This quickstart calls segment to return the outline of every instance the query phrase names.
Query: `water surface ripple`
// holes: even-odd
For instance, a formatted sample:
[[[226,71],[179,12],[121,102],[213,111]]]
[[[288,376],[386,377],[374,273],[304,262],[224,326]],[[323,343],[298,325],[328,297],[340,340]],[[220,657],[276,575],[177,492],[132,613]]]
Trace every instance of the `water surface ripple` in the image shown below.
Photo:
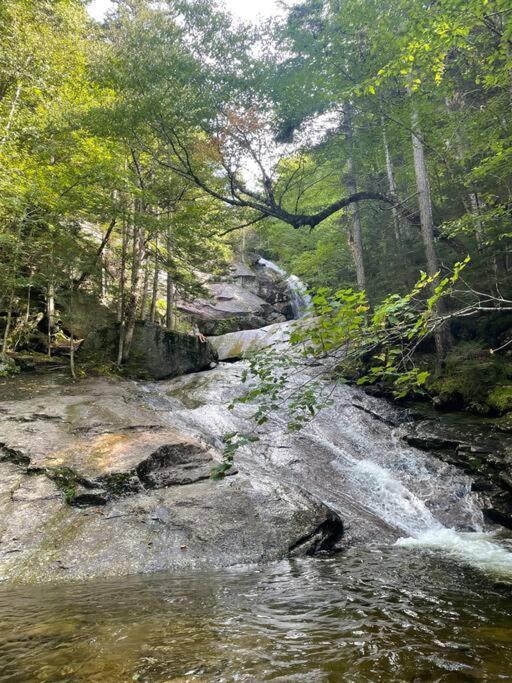
[[[202,681],[206,682],[253,681],[373,683],[378,682],[419,682],[512,681],[512,587],[462,564],[448,560],[440,552],[396,547],[353,549],[332,559],[287,561],[264,567],[249,567],[198,573],[188,577],[165,574],[67,585],[3,587],[0,591],[0,681],[4,683],[58,682],[75,683],[84,681],[101,683]]]

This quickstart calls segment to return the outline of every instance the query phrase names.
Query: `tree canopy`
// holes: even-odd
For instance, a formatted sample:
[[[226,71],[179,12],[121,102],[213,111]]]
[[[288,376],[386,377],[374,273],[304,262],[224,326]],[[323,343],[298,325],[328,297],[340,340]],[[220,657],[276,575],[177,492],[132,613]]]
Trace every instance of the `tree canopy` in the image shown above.
[[[353,288],[363,291],[371,308],[393,293],[406,296],[424,270],[432,298],[437,280],[469,255],[472,264],[463,272],[469,297],[490,296],[496,309],[507,309],[512,284],[510,257],[512,102],[512,14],[507,0],[440,0],[428,3],[411,0],[307,0],[291,5],[283,16],[258,26],[237,23],[216,0],[118,0],[102,24],[91,21],[81,0],[7,0],[0,9],[0,289],[4,327],[2,354],[17,346],[37,307],[31,308],[33,298],[44,305],[43,319],[51,352],[54,298],[57,292],[89,291],[115,311],[122,329],[119,362],[128,356],[133,325],[138,318],[160,319],[165,325],[181,324],[175,309],[176,296],[193,298],[202,289],[200,273],[220,271],[240,244],[273,258],[314,287]],[[449,325],[434,330],[439,360],[443,361],[451,343]],[[454,296],[439,298],[432,313],[442,317],[457,306]],[[167,281],[165,298],[160,296],[160,280]]]

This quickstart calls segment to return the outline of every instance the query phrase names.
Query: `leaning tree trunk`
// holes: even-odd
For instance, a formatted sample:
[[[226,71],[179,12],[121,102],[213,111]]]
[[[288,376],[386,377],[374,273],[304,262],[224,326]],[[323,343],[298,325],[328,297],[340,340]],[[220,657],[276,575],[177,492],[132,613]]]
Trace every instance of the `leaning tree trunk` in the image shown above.
[[[363,290],[366,288],[366,282],[360,213],[359,204],[355,203],[350,209],[350,223],[348,239],[356,271],[356,277],[358,289]],[[349,148],[349,155],[347,167],[346,182],[349,191],[352,195],[357,192],[357,179],[353,153],[352,103],[347,103],[344,107],[342,129]]]
[[[414,160],[414,166],[418,197],[421,228],[421,233],[424,245],[427,267],[428,276],[435,276],[439,269],[439,262],[434,239],[434,226],[431,195],[423,143],[421,138],[419,124],[419,117],[417,109],[413,105],[412,114],[412,140]],[[436,355],[438,369],[443,362],[449,347],[449,335],[446,326],[440,326],[435,333]],[[437,305],[437,313],[442,314],[444,308],[441,299]],[[432,291],[436,288],[433,282]]]
[[[81,286],[84,282],[91,274],[93,270],[98,259],[103,258],[104,252],[107,245],[115,227],[117,219],[115,216],[111,221],[103,238],[96,252],[92,263],[89,268],[84,271],[77,281],[76,286],[77,288]],[[103,283],[103,273],[104,269],[102,260],[102,285]]]

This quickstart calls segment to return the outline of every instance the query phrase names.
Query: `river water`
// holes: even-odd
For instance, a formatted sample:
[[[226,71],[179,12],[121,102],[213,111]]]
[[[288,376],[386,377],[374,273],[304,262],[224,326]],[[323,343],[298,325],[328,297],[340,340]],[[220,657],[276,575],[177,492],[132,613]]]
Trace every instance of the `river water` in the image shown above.
[[[126,683],[130,680],[157,683],[185,681],[224,682],[232,681],[339,682],[345,683],[435,681],[512,681],[512,585],[462,563],[450,561],[440,552],[391,546],[352,549],[330,559],[291,560],[263,567],[249,567],[180,576],[165,574],[80,584],[5,588],[0,591],[0,681],[7,683],[62,682]]]

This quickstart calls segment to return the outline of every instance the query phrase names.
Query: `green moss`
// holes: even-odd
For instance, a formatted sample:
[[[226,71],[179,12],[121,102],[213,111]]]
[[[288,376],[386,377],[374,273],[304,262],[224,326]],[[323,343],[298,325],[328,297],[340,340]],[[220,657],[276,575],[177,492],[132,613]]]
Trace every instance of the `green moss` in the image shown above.
[[[507,385],[501,385],[497,386],[489,393],[488,402],[491,407],[500,413],[503,413],[512,410],[512,383]]]
[[[133,482],[132,480],[134,475],[133,472],[127,472],[123,473],[116,473],[110,474],[102,478],[102,483],[108,490],[108,491],[114,495],[121,495],[124,493],[130,492],[134,490]]]
[[[237,331],[245,328],[245,323],[248,321],[242,317],[235,317],[237,316],[215,321],[213,333],[214,336],[218,336],[229,333]]]
[[[18,374],[20,371],[20,369],[12,359],[8,357],[0,357],[0,377],[7,377]]]
[[[119,376],[120,374],[119,370],[114,361],[106,359],[99,354],[95,354],[85,359],[80,359],[77,365],[77,371],[80,377],[91,376],[99,376],[110,377]]]
[[[82,479],[71,469],[63,466],[58,468],[48,469],[46,473],[48,477],[54,481],[57,486],[64,494],[65,500],[67,504],[71,504],[72,501],[76,493],[77,486],[82,483]]]
[[[475,342],[464,342],[457,346],[448,354],[443,372],[429,382],[428,387],[440,406],[452,408],[464,408],[481,414],[500,413],[512,410],[512,384],[508,381],[512,374],[512,364],[504,358],[490,353],[488,349],[484,349]]]

